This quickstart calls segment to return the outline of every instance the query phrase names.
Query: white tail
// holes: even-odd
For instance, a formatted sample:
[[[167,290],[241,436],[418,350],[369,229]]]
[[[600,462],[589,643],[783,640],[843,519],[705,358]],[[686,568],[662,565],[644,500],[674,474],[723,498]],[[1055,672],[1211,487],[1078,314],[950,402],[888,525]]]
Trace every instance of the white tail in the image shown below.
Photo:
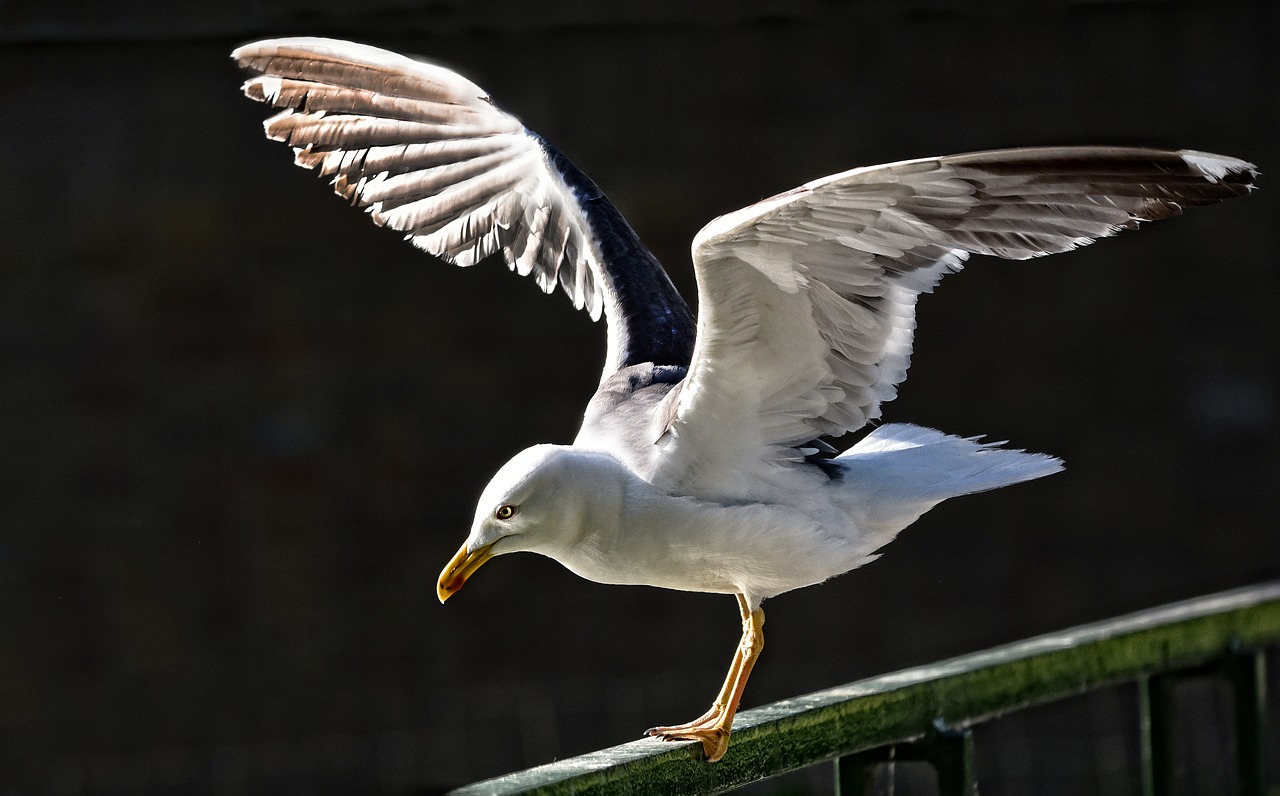
[[[1063,461],[1051,456],[998,447],[1002,442],[981,442],[976,438],[961,438],[930,429],[907,424],[889,424],[879,428],[833,460],[841,465],[869,531],[894,535],[936,504],[948,498],[985,491],[1053,474],[1063,469]]]

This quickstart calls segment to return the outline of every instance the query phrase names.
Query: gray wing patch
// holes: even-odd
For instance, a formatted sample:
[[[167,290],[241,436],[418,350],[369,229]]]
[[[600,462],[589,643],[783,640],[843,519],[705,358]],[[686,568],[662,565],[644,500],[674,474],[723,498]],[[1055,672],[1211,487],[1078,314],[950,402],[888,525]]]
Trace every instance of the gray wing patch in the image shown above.
[[[672,411],[675,404],[668,399],[678,394],[688,370],[682,366],[665,366],[643,363],[624,368],[604,381],[588,404],[581,429],[573,444],[578,447],[609,452],[642,477],[647,477],[658,450],[657,442],[666,431],[667,423],[664,407]]]

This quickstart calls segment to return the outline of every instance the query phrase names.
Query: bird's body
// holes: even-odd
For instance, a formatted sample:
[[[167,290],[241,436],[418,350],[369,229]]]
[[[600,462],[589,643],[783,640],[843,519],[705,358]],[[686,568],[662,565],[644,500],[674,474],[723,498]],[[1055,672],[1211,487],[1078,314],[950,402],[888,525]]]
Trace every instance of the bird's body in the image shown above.
[[[728,504],[662,492],[609,454],[564,446],[537,446],[509,463],[521,474],[535,469],[556,478],[557,524],[572,532],[557,538],[506,536],[493,553],[524,550],[548,555],[582,577],[601,583],[643,585],[702,592],[757,595],[756,604],[765,597],[825,579],[835,574],[828,553],[847,548],[836,535],[857,538],[857,528],[838,513],[809,511],[768,498],[784,495],[784,484],[763,491],[759,502]],[[817,495],[830,488],[811,479],[804,494]],[[813,517],[815,513],[833,514],[827,528]],[[794,554],[782,559],[775,554],[780,545]],[[831,546],[812,543],[818,536],[831,538]],[[791,481],[800,481],[804,474],[789,473]]]
[[[233,55],[251,74],[245,93],[283,110],[266,123],[267,135],[293,146],[298,163],[332,177],[337,191],[431,254],[465,267],[495,254],[549,292],[560,286],[579,308],[608,319],[608,354],[600,386],[572,445],[539,445],[519,453],[498,471],[481,495],[469,538],[441,574],[437,590],[443,602],[491,557],[515,551],[541,552],[589,580],[736,595],[744,634],[713,708],[693,722],[649,730],[660,738],[699,740],[711,761],[725,754],[734,713],[763,642],[761,601],[862,566],[916,518],[943,500],[1041,477],[1062,469],[1059,460],[900,423],[880,426],[843,453],[824,442],[876,420],[906,374],[912,345],[915,301],[975,253],[1016,260],[1066,251],[1127,228],[1248,192],[1257,172],[1245,161],[1201,152],[1102,147],[1012,149],[914,160],[847,171],[808,183],[710,222],[693,241],[700,307],[696,319],[653,255],[595,184],[546,141],[496,106],[479,87],[450,70],[366,46],[322,39],[281,39],[245,45]]]
[[[1051,457],[996,448],[903,423],[883,426],[842,455],[819,464],[804,461],[774,465],[752,476],[750,496],[730,499],[683,495],[662,489],[610,453],[584,444],[535,446],[510,461],[492,480],[499,487],[481,496],[481,505],[497,505],[512,498],[510,483],[525,486],[530,473],[548,480],[541,490],[554,495],[555,523],[562,529],[556,536],[508,534],[494,544],[493,554],[526,550],[550,556],[578,575],[599,583],[645,585],[681,590],[742,595],[754,610],[766,598],[818,583],[867,563],[905,527],[943,499],[1043,476],[1061,470],[1061,462]]]

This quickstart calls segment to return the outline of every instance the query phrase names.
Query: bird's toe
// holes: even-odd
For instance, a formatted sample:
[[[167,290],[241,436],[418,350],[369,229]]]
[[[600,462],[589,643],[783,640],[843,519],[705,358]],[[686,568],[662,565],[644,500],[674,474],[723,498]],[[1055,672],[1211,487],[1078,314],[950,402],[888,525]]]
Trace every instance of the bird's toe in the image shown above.
[[[710,762],[716,762],[724,756],[729,744],[730,729],[717,725],[703,726],[693,726],[681,725],[677,727],[659,727],[651,728],[645,733],[665,742],[687,740],[695,740],[701,742],[706,759]]]

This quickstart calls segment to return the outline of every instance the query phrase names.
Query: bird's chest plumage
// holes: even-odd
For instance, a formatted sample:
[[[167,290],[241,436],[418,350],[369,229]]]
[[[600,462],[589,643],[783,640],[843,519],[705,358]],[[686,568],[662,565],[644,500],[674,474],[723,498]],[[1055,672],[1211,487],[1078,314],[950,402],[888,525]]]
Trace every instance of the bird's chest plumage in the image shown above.
[[[601,583],[646,585],[679,590],[746,594],[762,598],[824,580],[835,574],[840,535],[794,507],[756,503],[728,505],[682,497],[671,497],[650,489],[639,489],[624,501],[615,527],[612,523],[588,531],[578,543],[556,553],[555,558],[577,575]]]

